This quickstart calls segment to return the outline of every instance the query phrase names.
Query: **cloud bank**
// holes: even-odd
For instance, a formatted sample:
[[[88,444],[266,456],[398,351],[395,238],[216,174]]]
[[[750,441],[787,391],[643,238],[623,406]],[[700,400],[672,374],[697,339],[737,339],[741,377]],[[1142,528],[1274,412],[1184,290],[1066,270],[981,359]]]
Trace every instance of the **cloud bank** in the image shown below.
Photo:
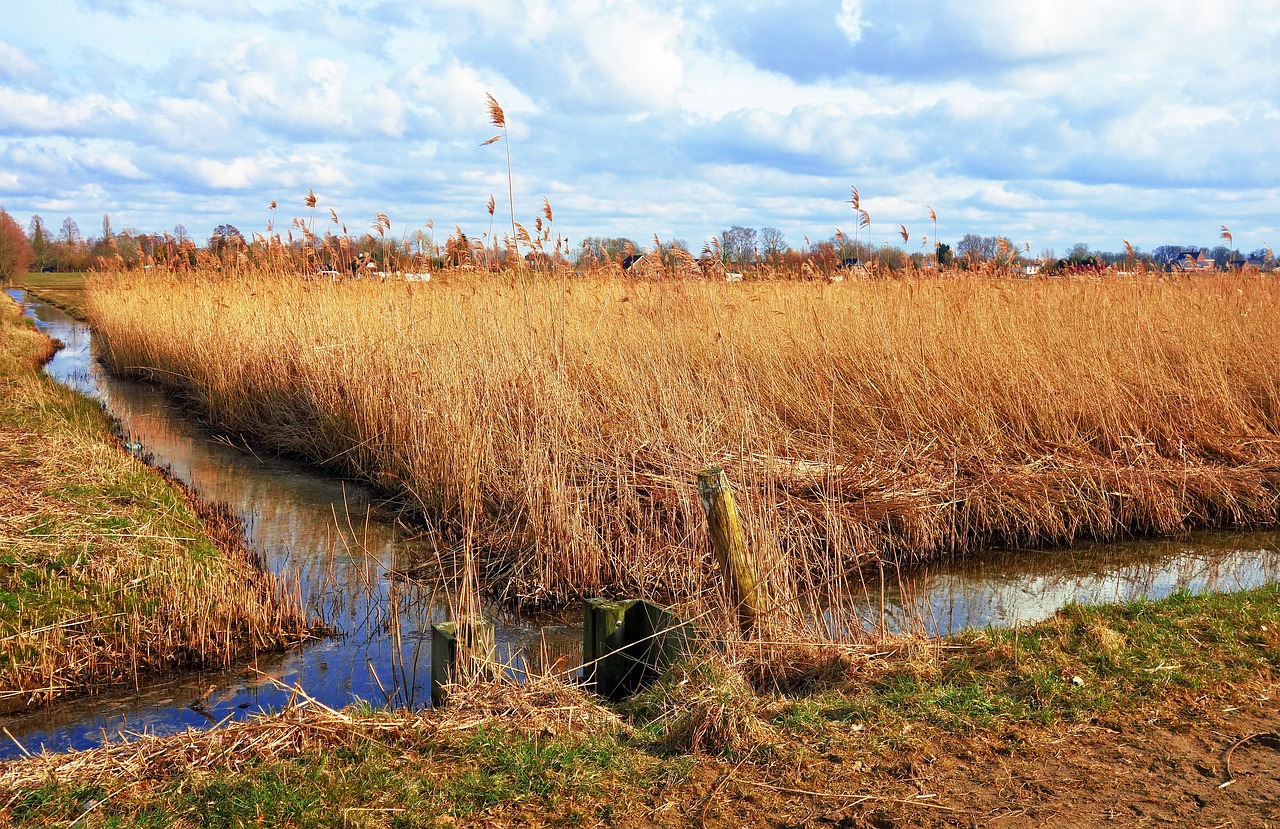
[[[487,199],[506,193],[506,156],[501,145],[489,146],[485,92],[500,100],[508,117],[518,219],[532,220],[546,196],[555,210],[557,230],[575,241],[589,235],[684,238],[694,246],[733,224],[779,227],[795,247],[853,225],[847,190],[856,183],[876,228],[932,233],[926,205],[936,209],[943,242],[969,232],[1006,235],[1037,250],[1081,243],[1118,251],[1123,237],[1148,250],[1162,243],[1216,245],[1219,225],[1230,225],[1241,250],[1280,241],[1275,205],[1280,199],[1280,1],[1162,2],[1042,4],[940,0],[755,0],[701,3],[596,0],[393,3],[319,1],[300,9],[243,0],[54,1],[9,11],[0,39],[0,204],[21,221],[38,212],[56,226],[66,214],[90,228],[107,212],[115,226],[159,231],[182,223],[199,238],[226,221],[248,232],[265,228],[270,200],[297,216],[309,187],[355,230],[385,211],[399,234],[432,223],[481,235],[488,230]]]

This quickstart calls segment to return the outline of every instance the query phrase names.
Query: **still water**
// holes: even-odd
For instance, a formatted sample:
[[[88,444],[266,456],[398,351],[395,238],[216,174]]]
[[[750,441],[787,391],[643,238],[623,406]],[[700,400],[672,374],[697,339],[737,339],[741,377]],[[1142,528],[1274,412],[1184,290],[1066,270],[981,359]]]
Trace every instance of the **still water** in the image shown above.
[[[65,343],[45,369],[54,378],[101,402],[155,465],[166,466],[205,500],[227,504],[244,523],[249,543],[273,572],[298,580],[310,611],[344,633],[285,654],[264,655],[231,671],[190,672],[82,700],[69,700],[46,709],[0,718],[0,723],[27,748],[84,748],[121,734],[168,733],[286,705],[295,684],[323,703],[338,708],[360,700],[376,705],[429,705],[431,623],[448,620],[447,597],[388,576],[389,569],[414,567],[434,560],[435,550],[429,539],[413,538],[422,528],[401,526],[366,485],[318,473],[296,463],[239,449],[210,434],[153,386],[109,376],[93,358],[92,331],[56,308],[10,291],[46,334]],[[567,624],[555,618],[518,618],[496,614],[499,658],[517,669],[547,654],[580,660],[580,621]],[[6,738],[0,745],[0,757],[15,755],[18,747]],[[188,706],[214,685],[200,713]]]
[[[257,454],[214,437],[153,386],[108,376],[94,358],[92,330],[53,307],[9,290],[42,330],[66,344],[45,369],[52,377],[100,401],[154,464],[167,467],[206,500],[227,504],[244,522],[248,541],[271,571],[299,579],[310,609],[344,633],[288,653],[265,656],[229,671],[189,672],[34,711],[0,718],[0,723],[28,750],[83,748],[143,733],[165,734],[285,706],[295,686],[335,709],[361,700],[374,705],[426,705],[429,698],[430,624],[447,619],[447,603],[418,586],[387,577],[390,570],[416,567],[435,560],[435,550],[418,528],[402,527],[368,487],[287,461]],[[867,626],[940,635],[965,628],[1038,622],[1069,602],[1094,603],[1163,596],[1181,588],[1195,592],[1238,590],[1280,580],[1280,533],[1217,533],[1184,539],[1087,546],[1046,552],[991,553],[980,558],[891,573],[861,588]],[[498,616],[499,656],[516,671],[549,658],[570,666],[580,663],[580,620]],[[0,742],[0,758],[18,755],[16,744]],[[204,695],[203,712],[189,705]]]

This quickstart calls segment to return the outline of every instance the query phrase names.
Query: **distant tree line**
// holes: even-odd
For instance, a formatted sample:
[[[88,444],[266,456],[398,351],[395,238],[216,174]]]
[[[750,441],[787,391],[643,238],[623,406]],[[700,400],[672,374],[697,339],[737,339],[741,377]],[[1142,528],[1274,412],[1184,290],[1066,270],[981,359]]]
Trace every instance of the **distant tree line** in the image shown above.
[[[1020,245],[1007,236],[984,236],[968,232],[952,247],[946,243],[921,241],[920,248],[911,252],[890,244],[875,245],[854,239],[839,230],[828,239],[811,242],[806,236],[802,247],[794,250],[780,230],[770,227],[757,229],[735,225],[720,232],[703,249],[699,261],[715,260],[728,269],[741,271],[755,268],[796,269],[807,263],[816,270],[828,270],[853,263],[876,270],[889,272],[936,267],[987,270],[1005,268],[1018,271],[1032,270],[1049,274],[1117,269],[1164,268],[1178,261],[1184,252],[1210,257],[1219,269],[1249,265],[1260,268],[1276,267],[1271,251],[1263,247],[1246,255],[1225,246],[1203,248],[1195,246],[1163,245],[1148,254],[1135,247],[1116,252],[1095,250],[1085,243],[1074,244],[1060,257],[1050,248],[1033,254],[1027,242]],[[643,245],[629,238],[587,237],[576,263],[581,266],[605,262],[621,262],[648,251]],[[669,243],[688,252],[688,245],[681,239]]]
[[[697,269],[727,272],[763,271],[794,275],[825,274],[852,267],[883,273],[951,267],[967,270],[1053,273],[1170,268],[1188,255],[1220,269],[1249,266],[1271,270],[1276,264],[1272,251],[1264,247],[1246,254],[1226,246],[1162,245],[1148,253],[1128,245],[1120,252],[1100,251],[1078,242],[1059,258],[1051,248],[1032,254],[1029,243],[1019,244],[1007,236],[964,234],[954,246],[920,236],[915,250],[870,242],[868,233],[851,237],[839,229],[828,238],[793,246],[778,228],[732,225],[694,251],[684,239],[659,240],[655,235],[650,246],[626,237],[588,236],[571,254],[567,240],[557,239],[553,250],[549,244],[551,215],[548,204],[545,226],[538,220],[539,238],[484,240],[470,238],[459,228],[439,247],[429,233],[430,223],[410,238],[396,240],[385,237],[391,223],[381,214],[373,232],[352,238],[333,215],[341,236],[330,230],[321,235],[313,231],[314,222],[295,219],[286,239],[255,234],[250,241],[233,224],[219,224],[202,246],[192,239],[181,224],[164,233],[144,233],[131,228],[114,231],[109,216],[103,216],[101,236],[85,238],[73,218],[65,218],[55,232],[40,215],[32,216],[25,230],[0,207],[0,277],[27,270],[74,271],[97,269],[236,267],[262,261],[268,254],[283,266],[309,270],[345,271],[359,266],[381,270],[419,270],[442,266],[496,268],[511,265],[519,254],[530,268],[589,268],[617,265],[626,269],[642,259],[664,273],[675,274]],[[909,247],[912,240],[905,226],[900,226],[901,241]]]
[[[24,236],[30,256],[28,266],[36,270],[69,272],[113,268],[130,269],[153,263],[170,263],[183,259],[194,265],[198,247],[190,238],[182,225],[177,225],[171,233],[140,233],[132,228],[113,232],[109,216],[104,215],[102,236],[85,238],[75,220],[68,216],[54,232],[40,215],[33,215],[29,222]]]

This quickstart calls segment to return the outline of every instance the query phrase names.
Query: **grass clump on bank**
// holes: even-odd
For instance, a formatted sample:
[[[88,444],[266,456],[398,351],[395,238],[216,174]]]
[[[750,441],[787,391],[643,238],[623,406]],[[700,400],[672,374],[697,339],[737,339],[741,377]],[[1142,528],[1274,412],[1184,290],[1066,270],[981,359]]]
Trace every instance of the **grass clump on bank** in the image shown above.
[[[228,278],[211,272],[99,280],[86,296],[90,319],[109,340],[109,358],[119,371],[151,378],[183,394],[218,427],[361,475],[402,496],[480,556],[482,583],[501,586],[513,601],[554,603],[604,590],[681,599],[700,597],[714,584],[704,519],[692,481],[701,468],[722,466],[736,489],[750,545],[783,584],[837,586],[870,561],[935,557],[990,545],[1052,545],[1214,526],[1275,525],[1280,491],[1280,372],[1273,333],[1280,325],[1280,282],[1264,274],[1236,274],[1192,279],[1139,276],[1023,281],[958,275],[842,282],[635,282],[615,278],[517,280],[454,272],[425,283],[307,283],[277,274]]]
[[[306,636],[300,601],[238,546],[231,518],[196,504],[182,489],[123,450],[100,406],[45,377],[38,368],[53,353],[50,341],[22,318],[19,307],[6,297],[0,300],[0,709],[10,710],[115,683],[136,682],[148,672],[193,665],[224,665],[260,650],[281,648]]]
[[[1231,713],[1275,696],[1280,658],[1280,586],[1229,595],[1188,596],[1102,608],[1071,607],[1046,622],[1016,630],[975,632],[939,641],[904,640],[846,652],[843,669],[800,693],[753,686],[749,661],[721,653],[700,655],[675,667],[652,688],[618,707],[605,706],[578,689],[543,680],[519,688],[485,684],[457,687],[446,710],[390,713],[357,708],[336,712],[311,704],[206,734],[179,735],[0,764],[0,790],[9,791],[7,816],[31,824],[79,819],[83,826],[144,826],[176,819],[221,825],[363,826],[526,825],[802,825],[820,810],[847,805],[855,819],[891,814],[896,825],[969,825],[930,819],[965,811],[976,772],[1010,762],[1032,768],[1122,734],[1140,746],[1199,728],[1222,731],[1215,753],[1201,758],[1204,791],[1216,792],[1225,774],[1220,753],[1242,735],[1230,731]],[[1132,789],[1140,766],[1130,763],[1124,775],[1095,771],[1109,807],[1142,794]],[[1152,776],[1170,775],[1170,755],[1151,753]],[[1246,799],[1233,816],[1245,826],[1255,814]],[[1015,805],[1030,809],[1042,793],[1023,791]],[[949,785],[943,767],[956,770]]]

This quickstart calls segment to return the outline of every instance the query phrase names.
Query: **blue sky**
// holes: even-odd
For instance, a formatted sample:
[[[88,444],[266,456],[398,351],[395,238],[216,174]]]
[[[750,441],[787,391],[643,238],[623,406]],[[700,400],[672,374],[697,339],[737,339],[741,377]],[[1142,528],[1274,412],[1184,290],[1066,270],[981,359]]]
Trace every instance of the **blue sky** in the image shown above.
[[[308,188],[355,233],[366,232],[382,210],[399,236],[431,223],[440,239],[457,226],[476,237],[489,231],[488,196],[506,213],[506,156],[502,144],[479,146],[492,135],[484,94],[500,100],[509,124],[517,220],[530,225],[548,198],[558,233],[576,244],[588,234],[685,240],[695,249],[730,225],[779,228],[794,248],[854,228],[849,186],[858,186],[875,241],[904,246],[897,231],[906,224],[914,251],[934,231],[927,207],[936,210],[940,239],[953,244],[967,231],[1064,252],[1075,242],[1118,252],[1126,239],[1145,251],[1164,243],[1216,245],[1226,224],[1241,251],[1280,241],[1280,0],[1075,0],[1069,3],[1016,0],[741,0],[692,4],[662,0],[428,0],[410,3],[315,0],[301,5],[237,0],[46,0],[40,3],[0,0],[0,204],[24,225],[37,212],[54,228],[71,215],[87,235],[98,234],[104,212],[115,229],[168,230],[181,223],[199,240],[225,221],[247,233],[264,231],[276,200],[278,230],[300,215]]]

